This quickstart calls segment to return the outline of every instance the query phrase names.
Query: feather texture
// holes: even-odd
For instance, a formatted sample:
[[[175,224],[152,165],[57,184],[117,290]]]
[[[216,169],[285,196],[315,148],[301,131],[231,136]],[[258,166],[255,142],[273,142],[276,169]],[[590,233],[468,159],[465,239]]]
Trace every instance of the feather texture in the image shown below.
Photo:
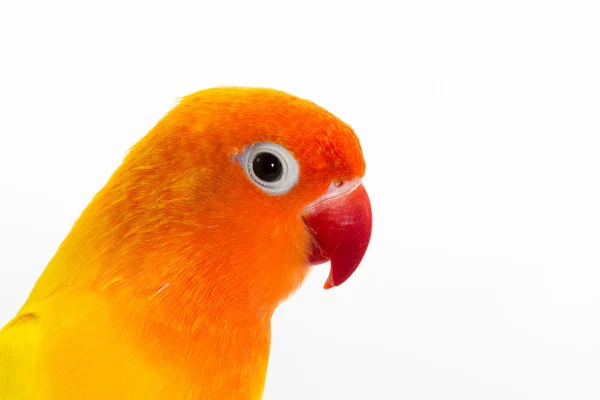
[[[348,125],[313,103],[276,90],[232,87],[209,89],[187,96],[132,148],[121,165],[80,216],[39,279],[18,315],[0,333],[0,399],[261,399],[270,347],[270,318],[277,306],[298,288],[308,272],[306,259],[311,239],[300,217],[304,207],[326,192],[330,182],[364,175],[365,164],[357,137]],[[296,186],[284,196],[269,196],[251,183],[234,159],[247,145],[260,141],[276,142],[289,150],[300,163],[300,177]]]

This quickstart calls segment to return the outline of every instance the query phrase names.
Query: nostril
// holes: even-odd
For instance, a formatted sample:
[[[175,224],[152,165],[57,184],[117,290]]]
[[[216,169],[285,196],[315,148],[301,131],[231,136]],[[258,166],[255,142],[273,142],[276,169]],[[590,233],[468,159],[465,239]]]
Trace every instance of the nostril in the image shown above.
[[[331,181],[330,186],[326,195],[326,197],[330,197],[340,195],[346,192],[351,191],[358,186],[361,182],[360,178],[356,178],[351,180],[335,180]]]
[[[331,182],[326,193],[308,205],[304,211],[308,212],[318,204],[328,200],[335,197],[342,196],[352,191],[361,185],[361,178],[354,178],[354,179],[342,181],[338,180],[331,181]]]

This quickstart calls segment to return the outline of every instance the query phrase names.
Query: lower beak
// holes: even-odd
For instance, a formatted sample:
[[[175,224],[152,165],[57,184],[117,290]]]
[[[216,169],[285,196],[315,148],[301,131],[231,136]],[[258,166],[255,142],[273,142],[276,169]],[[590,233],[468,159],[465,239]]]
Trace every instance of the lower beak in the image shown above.
[[[362,260],[369,244],[372,230],[372,212],[369,197],[359,178],[338,187],[334,186],[322,197],[307,207],[303,216],[304,222],[313,235],[314,241],[308,261],[311,266],[331,261],[331,268],[329,276],[324,286],[325,290],[340,285],[350,277],[358,267]]]

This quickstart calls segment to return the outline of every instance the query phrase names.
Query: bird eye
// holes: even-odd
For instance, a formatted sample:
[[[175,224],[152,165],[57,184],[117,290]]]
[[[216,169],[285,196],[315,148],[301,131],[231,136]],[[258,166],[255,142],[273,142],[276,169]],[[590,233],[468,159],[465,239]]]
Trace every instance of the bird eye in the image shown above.
[[[277,156],[271,153],[267,152],[262,152],[257,154],[254,158],[253,162],[252,167],[253,172],[256,177],[265,182],[274,182],[280,179],[283,173],[283,167],[281,162]]]
[[[251,180],[267,193],[274,195],[279,195],[287,193],[296,183],[299,177],[299,167],[297,162],[291,154],[283,147],[274,143],[266,142],[260,142],[252,145],[242,154],[241,159],[243,165],[246,173]]]

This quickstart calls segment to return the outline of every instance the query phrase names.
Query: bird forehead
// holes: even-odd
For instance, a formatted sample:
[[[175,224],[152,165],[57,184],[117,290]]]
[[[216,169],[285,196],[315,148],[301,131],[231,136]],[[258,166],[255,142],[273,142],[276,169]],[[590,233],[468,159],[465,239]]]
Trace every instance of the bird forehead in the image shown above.
[[[256,88],[232,88],[212,89],[200,92],[182,101],[183,110],[192,111],[193,119],[201,124],[202,137],[207,133],[215,139],[210,142],[213,146],[218,142],[225,147],[225,151],[231,155],[238,153],[248,146],[258,142],[271,142],[283,146],[295,156],[300,163],[319,169],[323,168],[349,170],[354,169],[359,175],[364,168],[364,162],[359,142],[352,128],[327,110],[310,101],[277,90]]]

